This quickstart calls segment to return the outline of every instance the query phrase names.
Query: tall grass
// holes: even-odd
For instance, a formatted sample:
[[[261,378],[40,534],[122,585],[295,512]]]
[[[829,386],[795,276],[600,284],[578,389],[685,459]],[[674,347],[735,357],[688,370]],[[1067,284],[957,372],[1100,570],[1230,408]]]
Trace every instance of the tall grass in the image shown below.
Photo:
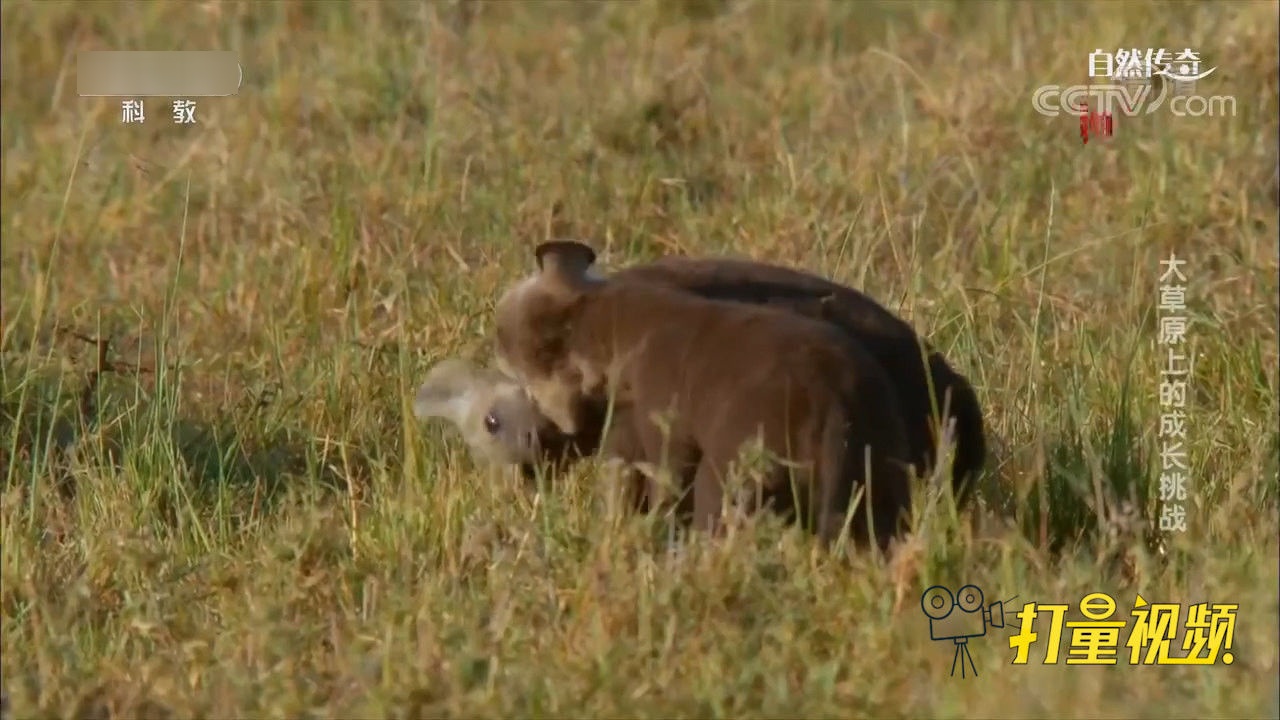
[[[0,8],[3,282],[0,298],[0,514],[3,686],[15,717],[780,717],[1276,717],[1279,552],[1277,404],[1277,3],[646,2],[620,3],[78,3],[6,1]],[[448,427],[414,422],[407,403],[426,366],[445,355],[486,353],[494,297],[529,268],[533,243],[555,235],[589,238],[615,266],[670,252],[737,254],[807,268],[867,291],[909,320],[973,380],[985,407],[994,456],[974,508],[955,514],[944,499],[920,492],[913,533],[893,559],[830,560],[805,537],[764,517],[716,543],[696,537],[674,554],[656,520],[601,512],[605,476],[587,463],[563,492],[527,495],[505,474],[476,466]],[[918,594],[934,584],[977,584],[1012,611],[1028,601],[1076,603],[1090,591],[1112,592],[1126,614],[1138,592],[1151,602],[1239,602],[1232,666],[1151,668],[1042,665],[1012,666],[1006,628],[970,643],[979,677],[949,677],[952,645],[931,642]],[[1199,92],[1237,98],[1235,118],[1117,117],[1115,138],[1081,145],[1076,118],[1036,115],[1029,100],[1037,85],[1080,83],[1095,47],[1194,47],[1215,71]],[[146,125],[121,125],[118,101],[75,96],[75,53],[82,49],[212,49],[237,51],[247,79],[238,97],[197,99],[197,126],[173,126],[161,98],[148,99]],[[1172,252],[1187,258],[1195,370],[1188,404],[1191,481],[1187,533],[1159,532],[1157,263]]]

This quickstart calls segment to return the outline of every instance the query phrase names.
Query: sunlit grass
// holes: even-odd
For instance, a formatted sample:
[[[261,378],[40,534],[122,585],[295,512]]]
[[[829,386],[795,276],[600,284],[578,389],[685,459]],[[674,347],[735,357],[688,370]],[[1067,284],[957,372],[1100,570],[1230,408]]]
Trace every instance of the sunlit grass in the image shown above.
[[[3,3],[1,401],[3,681],[15,717],[709,717],[1275,717],[1277,709],[1277,471],[1277,76],[1276,3],[930,3],[816,2],[75,4]],[[657,520],[601,513],[600,472],[584,464],[564,492],[529,497],[504,474],[475,466],[449,428],[415,423],[407,400],[429,364],[446,355],[486,355],[494,297],[530,267],[533,244],[552,235],[588,238],[612,266],[671,252],[730,253],[801,266],[862,289],[903,315],[973,381],[983,402],[994,455],[976,506],[955,518],[945,502],[920,494],[916,531],[890,564],[863,556],[838,564],[768,518],[717,543],[699,540],[672,554]],[[1043,666],[1012,667],[1006,629],[970,643],[979,677],[949,678],[953,646],[930,641],[918,594],[931,584],[979,584],[991,599],[1075,603],[1094,590],[1114,593],[1126,618],[1136,592],[1153,602],[1240,602],[1233,666],[1162,668]],[[1215,72],[1203,91],[1237,97],[1235,118],[1120,117],[1112,140],[1081,145],[1076,118],[1037,116],[1029,98],[1037,85],[1080,83],[1094,48],[1159,44],[1196,47]],[[121,125],[118,102],[74,95],[77,49],[234,49],[247,75],[239,97],[198,99],[196,127],[172,126],[166,103],[150,98],[145,126]],[[1157,263],[1172,252],[1187,258],[1195,372],[1188,404],[1192,484],[1187,535],[1158,533]]]

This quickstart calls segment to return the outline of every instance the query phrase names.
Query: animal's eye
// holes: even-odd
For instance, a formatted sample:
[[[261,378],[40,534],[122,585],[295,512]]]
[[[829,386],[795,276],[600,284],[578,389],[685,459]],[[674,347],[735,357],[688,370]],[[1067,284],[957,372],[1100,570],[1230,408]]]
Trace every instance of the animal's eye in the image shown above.
[[[491,412],[484,417],[484,425],[487,431],[491,434],[495,434],[499,430],[501,423],[495,414]]]

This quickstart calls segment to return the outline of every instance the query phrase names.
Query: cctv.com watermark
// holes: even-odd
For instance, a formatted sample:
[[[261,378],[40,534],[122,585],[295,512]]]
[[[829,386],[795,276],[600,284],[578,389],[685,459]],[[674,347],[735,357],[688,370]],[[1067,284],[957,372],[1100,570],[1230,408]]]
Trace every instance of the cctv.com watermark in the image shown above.
[[[1194,94],[1178,94],[1166,100],[1167,91],[1150,100],[1151,86],[1117,84],[1091,84],[1070,86],[1046,85],[1037,88],[1032,97],[1032,105],[1037,112],[1048,117],[1057,117],[1062,114],[1077,116],[1089,112],[1135,116],[1154,113],[1166,104],[1173,115],[1181,117],[1235,117],[1238,106],[1233,95],[1206,96]]]

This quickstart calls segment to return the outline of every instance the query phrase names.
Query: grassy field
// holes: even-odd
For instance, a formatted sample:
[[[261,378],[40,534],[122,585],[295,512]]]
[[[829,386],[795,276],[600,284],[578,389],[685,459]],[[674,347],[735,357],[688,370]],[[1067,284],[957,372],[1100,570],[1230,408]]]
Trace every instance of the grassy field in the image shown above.
[[[715,2],[558,3],[68,3],[2,2],[3,265],[1,429],[3,684],[14,717],[1277,717],[1280,554],[1277,406],[1277,3]],[[475,465],[450,427],[415,422],[408,403],[427,366],[451,354],[488,359],[492,305],[501,289],[531,269],[533,244],[554,235],[589,238],[614,267],[667,253],[733,253],[807,268],[865,290],[914,323],[978,388],[995,452],[977,504],[958,516],[943,499],[921,492],[914,532],[893,557],[835,561],[768,519],[671,554],[655,520],[601,512],[597,469],[584,464],[565,493],[523,494],[507,474]],[[970,643],[978,677],[950,677],[953,645],[931,641],[919,594],[931,584],[977,584],[1012,613],[1028,601],[1072,603],[1097,590],[1115,594],[1125,621],[1138,593],[1151,602],[1240,604],[1229,667],[1132,667],[1121,638],[1119,667],[1045,665],[1043,642],[1017,667],[1003,628]],[[1076,117],[1044,118],[1030,104],[1037,85],[1083,83],[1095,47],[1195,47],[1213,72],[1197,91],[1236,98],[1235,117],[1118,116],[1111,140],[1081,143]],[[173,125],[167,99],[147,99],[145,125],[122,125],[119,99],[76,97],[75,51],[86,49],[230,49],[238,53],[246,81],[238,97],[197,99],[197,125]],[[1158,532],[1160,377],[1165,348],[1156,344],[1159,261],[1173,252],[1187,260],[1188,343],[1196,361],[1187,401],[1187,533]]]

